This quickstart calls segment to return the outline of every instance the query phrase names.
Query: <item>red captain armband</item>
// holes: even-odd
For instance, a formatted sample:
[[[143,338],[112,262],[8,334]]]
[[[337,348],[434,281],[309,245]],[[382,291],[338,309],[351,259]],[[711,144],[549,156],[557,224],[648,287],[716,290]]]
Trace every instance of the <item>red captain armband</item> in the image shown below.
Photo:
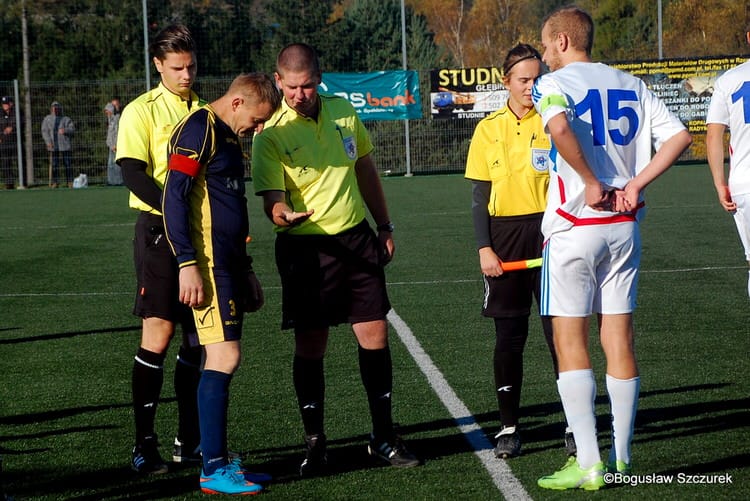
[[[191,177],[196,177],[200,169],[201,165],[198,161],[186,156],[177,154],[170,155],[168,166],[169,170],[175,170],[183,173]]]

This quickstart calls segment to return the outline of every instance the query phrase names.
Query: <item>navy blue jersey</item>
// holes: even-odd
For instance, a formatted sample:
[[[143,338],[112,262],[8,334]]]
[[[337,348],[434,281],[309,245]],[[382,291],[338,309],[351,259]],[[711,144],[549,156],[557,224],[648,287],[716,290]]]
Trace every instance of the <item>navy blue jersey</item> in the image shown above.
[[[246,239],[249,229],[244,180],[245,169],[243,152],[237,136],[215,113],[209,105],[188,115],[174,128],[169,143],[169,168],[164,188],[162,208],[167,238],[180,266],[197,264],[202,268],[232,269],[245,265]]]

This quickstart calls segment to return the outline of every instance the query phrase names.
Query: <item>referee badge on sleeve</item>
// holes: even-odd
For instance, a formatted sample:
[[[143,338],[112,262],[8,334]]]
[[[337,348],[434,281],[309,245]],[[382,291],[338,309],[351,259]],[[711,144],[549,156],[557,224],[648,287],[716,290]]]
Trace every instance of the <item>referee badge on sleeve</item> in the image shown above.
[[[543,172],[548,170],[549,164],[549,149],[543,149],[533,148],[531,154],[532,165],[535,170],[539,172]]]

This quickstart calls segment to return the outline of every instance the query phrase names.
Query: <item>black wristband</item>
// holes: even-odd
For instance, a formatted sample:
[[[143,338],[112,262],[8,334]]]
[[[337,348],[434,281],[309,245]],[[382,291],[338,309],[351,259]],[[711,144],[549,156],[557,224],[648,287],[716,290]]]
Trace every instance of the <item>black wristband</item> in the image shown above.
[[[377,226],[377,231],[379,232],[383,231],[392,233],[394,230],[394,226],[390,221],[385,223],[384,223]]]

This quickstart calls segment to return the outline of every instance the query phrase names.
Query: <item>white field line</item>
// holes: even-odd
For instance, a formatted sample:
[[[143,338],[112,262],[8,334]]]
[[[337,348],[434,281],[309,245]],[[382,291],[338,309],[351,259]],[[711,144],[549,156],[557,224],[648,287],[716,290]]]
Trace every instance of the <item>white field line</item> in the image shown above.
[[[640,270],[640,274],[649,274],[658,273],[662,274],[673,273],[686,273],[706,271],[724,270],[745,269],[748,267],[740,264],[740,266],[715,266],[690,268],[651,270]],[[414,281],[388,282],[388,286],[419,285],[434,285],[447,284],[470,283],[481,281],[481,278],[476,278],[472,279],[463,279],[445,280],[445,279],[429,281]]]
[[[406,323],[392,309],[387,317],[418,366],[441,401],[446,407],[478,457],[491,476],[495,484],[506,499],[531,499],[521,484],[504,461],[499,461],[494,457],[493,446],[485,436],[483,431],[463,402],[459,399],[442,374],[429,357]],[[89,296],[105,296],[132,295],[132,292],[49,292],[47,293],[0,293],[0,297]],[[642,270],[641,273],[679,273],[731,269],[745,269],[744,265],[732,267],[706,267],[665,270]],[[430,285],[473,282],[479,280],[453,280],[420,281],[406,282],[389,282],[388,286],[397,285]],[[280,287],[269,287],[269,289],[277,289]]]
[[[517,478],[513,474],[505,462],[495,458],[492,445],[464,403],[460,400],[438,368],[437,368],[414,335],[408,325],[399,317],[395,311],[391,310],[387,317],[418,366],[439,398],[456,422],[458,427],[474,450],[474,452],[490,475],[505,499],[514,500],[530,500],[531,498]]]
[[[85,291],[83,292],[30,292],[8,293],[0,293],[0,298],[25,297],[36,297],[91,296],[108,296],[131,295],[135,293],[131,292],[101,292]],[[642,270],[639,272],[643,274],[658,273],[685,273],[720,270],[746,269],[746,266],[722,266],[720,267],[705,267],[657,270]],[[481,281],[480,277],[473,279],[438,280],[430,281],[414,281],[388,282],[387,286],[439,285],[448,284],[472,283]],[[281,289],[277,286],[263,287],[269,290]]]
[[[413,214],[406,214],[402,215],[401,219],[408,219],[412,217],[418,217],[421,219],[427,217],[434,217],[457,216],[471,214],[471,210],[465,210],[436,211],[430,212],[419,212],[417,216]],[[683,211],[687,209],[714,208],[717,204],[711,203],[707,204],[703,204],[686,206],[672,205],[665,205],[653,206],[647,205],[647,210],[678,210]]]
[[[37,226],[30,227],[28,226],[18,226],[4,227],[0,228],[0,231],[28,231],[51,230],[63,229],[64,230],[71,229],[99,227],[121,227],[125,226],[134,227],[135,223],[133,222],[126,223],[107,223],[89,224],[83,225],[79,224],[59,225]]]
[[[29,292],[27,293],[0,293],[0,298],[5,297],[5,298],[22,297],[66,297],[89,296],[116,296],[127,295],[131,296],[135,294],[135,292],[49,292],[35,293]]]

